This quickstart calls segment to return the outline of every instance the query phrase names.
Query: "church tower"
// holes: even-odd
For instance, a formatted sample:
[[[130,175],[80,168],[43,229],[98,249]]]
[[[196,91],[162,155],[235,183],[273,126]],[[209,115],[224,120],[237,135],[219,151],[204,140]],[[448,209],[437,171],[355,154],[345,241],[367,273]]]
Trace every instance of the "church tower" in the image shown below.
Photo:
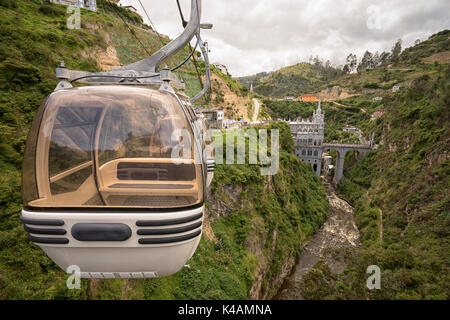
[[[321,106],[321,101],[319,98],[318,108],[314,111],[313,116],[313,122],[318,123],[324,124],[324,119],[325,115],[323,111],[322,113]]]
[[[322,163],[322,159],[324,135],[324,129],[325,123],[324,114],[321,108],[321,102],[320,100],[317,108],[313,113],[312,119],[298,119],[295,121],[289,121],[290,128],[294,139],[295,153],[302,161],[310,164],[316,174],[320,177]]]

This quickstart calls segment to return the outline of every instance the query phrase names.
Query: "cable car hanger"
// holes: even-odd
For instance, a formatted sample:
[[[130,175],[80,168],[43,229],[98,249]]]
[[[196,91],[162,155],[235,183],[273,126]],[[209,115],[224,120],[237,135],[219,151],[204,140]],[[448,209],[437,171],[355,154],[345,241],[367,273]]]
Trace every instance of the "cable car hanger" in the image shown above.
[[[77,82],[101,84],[154,85],[162,85],[164,82],[162,78],[171,82],[171,85],[177,89],[184,89],[182,84],[176,75],[172,73],[186,63],[193,55],[199,46],[205,61],[206,73],[206,82],[201,92],[191,99],[191,103],[194,103],[207,92],[210,86],[210,66],[208,54],[205,43],[201,40],[200,29],[210,29],[214,26],[210,23],[201,23],[201,0],[191,0],[191,12],[189,22],[186,22],[182,15],[184,31],[176,38],[160,49],[152,55],[139,61],[105,72],[90,72],[68,69],[62,61],[56,69],[56,76],[60,81],[55,90],[64,89],[72,87],[71,83]],[[194,48],[185,60],[177,66],[167,71],[164,67],[164,74],[157,72],[163,63],[178,52],[195,37],[197,40]]]

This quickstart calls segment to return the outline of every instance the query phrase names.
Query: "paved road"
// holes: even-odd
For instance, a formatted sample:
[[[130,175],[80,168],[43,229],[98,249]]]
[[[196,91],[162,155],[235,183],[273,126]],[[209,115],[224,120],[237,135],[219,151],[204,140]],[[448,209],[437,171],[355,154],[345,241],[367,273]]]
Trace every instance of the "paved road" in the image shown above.
[[[252,122],[256,122],[257,120],[258,115],[259,113],[260,105],[259,101],[255,98],[253,98],[254,107],[254,111],[253,115]]]

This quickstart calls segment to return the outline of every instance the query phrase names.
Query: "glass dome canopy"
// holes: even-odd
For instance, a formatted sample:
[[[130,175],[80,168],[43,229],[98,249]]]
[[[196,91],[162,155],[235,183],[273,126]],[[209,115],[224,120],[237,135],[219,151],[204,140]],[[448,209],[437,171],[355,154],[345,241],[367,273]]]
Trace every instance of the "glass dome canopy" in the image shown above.
[[[92,86],[57,91],[51,94],[40,108],[31,129],[25,152],[23,175],[23,192],[24,204],[26,208],[179,208],[193,206],[203,202],[203,181],[202,165],[194,162],[196,152],[194,135],[182,106],[176,98],[169,93],[152,89],[123,86]],[[176,129],[182,129],[188,136],[178,137]],[[186,137],[191,143],[185,142]]]

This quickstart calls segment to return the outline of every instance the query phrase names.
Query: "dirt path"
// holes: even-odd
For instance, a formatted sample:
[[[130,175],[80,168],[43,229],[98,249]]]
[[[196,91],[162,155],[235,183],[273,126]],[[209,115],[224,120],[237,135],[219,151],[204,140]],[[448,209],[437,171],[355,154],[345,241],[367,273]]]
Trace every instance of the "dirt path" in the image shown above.
[[[252,118],[252,122],[256,122],[257,120],[257,118],[259,114],[260,105],[259,101],[255,98],[253,98],[254,110],[253,116]]]
[[[364,144],[368,144],[366,139],[364,137],[362,132],[359,128],[355,128],[357,129],[357,134],[361,144],[366,145]]]
[[[333,101],[333,103],[339,106],[344,107],[348,107],[335,101]],[[365,113],[367,113],[367,110],[365,108],[361,108],[361,112],[362,111]]]
[[[329,215],[323,226],[321,227],[304,248],[300,256],[294,271],[289,278],[284,284],[280,291],[274,299],[281,299],[279,300],[291,299],[302,300],[300,289],[302,279],[307,272],[321,259],[325,260],[333,273],[341,273],[345,267],[345,263],[331,254],[329,250],[347,247],[361,247],[360,234],[354,219],[354,209],[345,201],[337,196],[333,187],[329,184],[325,184],[327,191],[327,198],[330,204]]]

